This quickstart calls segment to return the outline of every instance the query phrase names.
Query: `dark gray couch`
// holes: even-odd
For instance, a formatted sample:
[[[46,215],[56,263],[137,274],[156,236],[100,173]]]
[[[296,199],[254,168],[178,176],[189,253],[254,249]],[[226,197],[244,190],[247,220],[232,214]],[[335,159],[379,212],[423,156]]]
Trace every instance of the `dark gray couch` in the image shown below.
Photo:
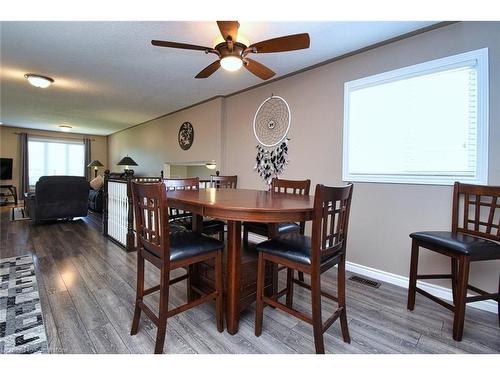
[[[87,216],[88,210],[88,200],[90,187],[89,183],[84,177],[72,176],[42,176],[36,184],[35,193],[27,193],[25,205],[28,215],[34,222],[38,223],[43,220],[66,219]]]

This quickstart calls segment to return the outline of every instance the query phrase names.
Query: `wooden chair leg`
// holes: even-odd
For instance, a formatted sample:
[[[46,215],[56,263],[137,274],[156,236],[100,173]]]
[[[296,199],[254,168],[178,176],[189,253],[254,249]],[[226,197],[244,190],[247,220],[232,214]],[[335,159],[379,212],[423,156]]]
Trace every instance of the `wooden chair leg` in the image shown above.
[[[259,252],[258,266],[257,281],[256,310],[255,333],[257,337],[261,335],[262,331],[263,315],[263,302],[265,270],[265,261],[263,257],[263,253]]]
[[[453,339],[457,341],[461,341],[462,339],[464,325],[466,301],[469,271],[469,259],[466,257],[460,257],[458,263],[459,268],[458,271],[457,294],[457,302],[455,306],[453,329]]]
[[[299,281],[304,282],[304,276],[303,272],[299,271],[298,272],[298,277]]]
[[[294,276],[294,269],[290,268],[287,268],[287,283],[286,290],[287,288],[286,297],[286,305],[290,308],[292,308],[293,304],[293,288],[294,284],[293,280]]]
[[[415,305],[416,289],[417,274],[418,266],[418,261],[419,247],[416,240],[414,238],[412,241],[411,257],[410,266],[409,285],[408,292],[407,309],[412,311]]]
[[[345,343],[350,343],[350,337],[348,327],[346,308],[345,283],[345,254],[341,259],[338,265],[338,283],[337,281],[338,289],[338,304],[342,311],[340,317],[340,322],[343,339]]]
[[[314,271],[311,275],[311,292],[312,308],[313,328],[315,347],[317,354],[324,354],[325,352],[324,348],[323,329],[322,319],[321,304],[321,288],[319,271]]]
[[[215,271],[216,285],[215,283],[217,293],[216,302],[216,312],[217,328],[219,332],[223,332],[224,329],[223,324],[223,292],[222,257],[222,251],[218,251],[217,253],[215,265]]]
[[[169,284],[170,272],[167,267],[163,267],[160,272],[160,291],[159,314],[159,318],[158,327],[155,345],[155,354],[162,354],[163,350],[166,332],[167,322],[168,305],[169,295]]]
[[[187,282],[187,298],[188,302],[190,302],[196,299],[196,294],[191,287],[191,286],[194,281],[194,265],[192,264],[188,266],[187,267],[187,271],[188,275]]]
[[[272,293],[271,297],[274,301],[275,300],[277,299],[278,287],[278,277],[279,279],[278,270],[278,264],[274,264],[273,262],[272,269]]]
[[[131,331],[131,335],[137,334],[140,320],[141,313],[141,309],[138,304],[139,301],[142,301],[144,294],[144,281],[145,263],[143,257],[139,249],[137,252],[137,277],[136,296],[135,307],[132,325]]]
[[[451,260],[451,279],[452,289],[453,303],[456,307],[457,301],[457,281],[458,263],[457,259],[452,257]]]

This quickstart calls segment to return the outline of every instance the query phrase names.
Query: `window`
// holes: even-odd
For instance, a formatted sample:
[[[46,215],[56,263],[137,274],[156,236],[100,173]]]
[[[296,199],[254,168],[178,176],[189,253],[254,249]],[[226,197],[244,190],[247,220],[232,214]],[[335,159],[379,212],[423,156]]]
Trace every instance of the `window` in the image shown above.
[[[344,112],[343,181],[407,183],[440,184],[451,184],[455,181],[487,184],[488,130],[488,49],[481,49],[408,67],[345,83]]]
[[[84,146],[82,141],[76,140],[34,137],[30,137],[28,141],[29,169],[29,184],[33,187],[41,176],[50,175],[65,175],[84,176]]]

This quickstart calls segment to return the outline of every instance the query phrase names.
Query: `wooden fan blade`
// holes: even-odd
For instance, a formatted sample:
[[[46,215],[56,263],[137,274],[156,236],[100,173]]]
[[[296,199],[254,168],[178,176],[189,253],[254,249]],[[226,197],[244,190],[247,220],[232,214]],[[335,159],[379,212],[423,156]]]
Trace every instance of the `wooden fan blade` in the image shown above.
[[[195,78],[206,78],[213,74],[213,73],[219,69],[220,65],[220,60],[217,60],[208,66],[195,76]]]
[[[217,21],[217,24],[222,35],[225,41],[226,40],[227,40],[229,36],[233,42],[236,42],[238,33],[239,26],[240,26],[238,21]]]
[[[207,47],[182,43],[165,41],[155,40],[151,40],[151,44],[155,46],[166,47],[183,49],[194,50],[198,50],[203,51],[208,50],[212,50],[212,48],[211,47]]]
[[[258,77],[264,80],[266,80],[274,76],[275,72],[258,62],[249,58],[245,58],[246,64],[243,65],[249,70],[249,71]]]
[[[310,39],[308,33],[304,33],[300,34],[297,34],[280,37],[267,40],[256,43],[249,46],[249,50],[255,48],[258,53],[262,53],[283,52],[302,49],[309,48],[310,44]]]

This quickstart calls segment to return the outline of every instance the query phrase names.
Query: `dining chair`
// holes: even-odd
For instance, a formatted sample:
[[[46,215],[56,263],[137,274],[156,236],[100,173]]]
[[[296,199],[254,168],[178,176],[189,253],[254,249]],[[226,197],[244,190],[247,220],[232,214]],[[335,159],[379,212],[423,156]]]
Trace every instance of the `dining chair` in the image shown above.
[[[263,309],[265,304],[282,310],[312,325],[313,329],[316,353],[325,353],[323,334],[339,317],[344,342],[350,343],[346,311],[345,288],[345,268],[346,246],[351,201],[353,188],[352,184],[342,187],[329,187],[318,184],[315,190],[312,229],[311,237],[295,232],[279,235],[261,243],[256,246],[259,253],[258,265],[256,311],[255,336],[260,336],[262,332],[263,316]],[[267,297],[264,293],[264,273],[266,262],[285,265],[288,269],[286,290],[286,304],[279,302],[277,297]],[[296,280],[297,284],[311,290],[312,317],[293,309],[293,291],[294,287],[293,270],[297,270],[310,275],[311,285]],[[335,266],[338,265],[337,276],[337,296],[321,290],[321,274]],[[338,307],[331,317],[323,324],[321,296],[337,302]]]
[[[245,246],[248,246],[248,236],[250,232],[269,238],[279,235],[294,232],[304,234],[305,230],[305,222],[295,223],[296,222],[278,223],[243,222],[243,242]],[[271,184],[271,191],[277,193],[295,194],[304,195],[309,195],[310,187],[310,180],[292,180],[273,178]],[[287,267],[279,267],[277,264],[273,266],[273,294],[277,294],[278,282],[278,272],[286,268]],[[300,281],[304,281],[304,277],[303,273],[299,271],[298,276]]]
[[[498,302],[498,317],[500,326],[500,279],[498,293],[490,293],[469,284],[469,271],[471,262],[500,259],[500,186],[490,186],[466,184],[455,182],[453,192],[452,215],[452,224],[451,231],[427,231],[411,233],[412,243],[407,308],[412,311],[415,306],[415,298],[417,292],[452,311],[454,315],[453,328],[453,339],[461,342],[463,335],[466,303],[492,299]],[[451,258],[451,274],[418,274],[418,259],[420,246]],[[421,279],[451,279],[453,305],[418,287],[416,281]],[[467,296],[468,289],[477,294],[473,296]]]
[[[216,239],[196,232],[184,231],[169,234],[169,215],[167,207],[167,192],[162,182],[152,183],[140,183],[133,180],[131,186],[138,246],[137,247],[137,281],[135,307],[131,331],[131,335],[135,335],[138,331],[141,313],[143,311],[157,327],[157,332],[154,353],[159,354],[163,352],[164,342],[166,333],[167,319],[203,303],[215,300],[216,306],[216,322],[218,331],[223,332],[222,250],[225,245]],[[204,293],[200,290],[195,290],[201,297],[169,310],[169,286],[189,278],[189,273],[170,279],[170,272],[176,269],[190,266],[211,259],[215,261],[215,291],[208,293]],[[145,264],[146,259],[160,270],[160,284],[147,289],[144,288]],[[156,291],[160,294],[158,315],[145,303],[144,297]]]
[[[236,189],[237,187],[237,175],[228,176],[212,175],[210,177],[210,187],[213,188],[229,188]]]
[[[209,187],[217,189],[237,189],[237,175],[228,176],[212,175],[211,174],[210,179]],[[222,220],[211,218],[204,218],[204,226],[206,221],[210,223],[206,233],[209,234],[211,233],[214,234],[218,233],[219,240],[224,241],[224,237],[226,222]]]
[[[199,190],[199,177],[194,177],[192,178],[185,178],[173,179],[169,178],[163,179],[167,191],[182,190]],[[193,218],[192,213],[174,208],[169,208],[170,212],[170,222],[180,225],[189,230],[193,228],[192,222]],[[203,230],[201,231],[205,234],[210,235],[218,234],[219,240],[224,241],[224,223],[219,220],[208,218],[203,218],[202,225]]]

